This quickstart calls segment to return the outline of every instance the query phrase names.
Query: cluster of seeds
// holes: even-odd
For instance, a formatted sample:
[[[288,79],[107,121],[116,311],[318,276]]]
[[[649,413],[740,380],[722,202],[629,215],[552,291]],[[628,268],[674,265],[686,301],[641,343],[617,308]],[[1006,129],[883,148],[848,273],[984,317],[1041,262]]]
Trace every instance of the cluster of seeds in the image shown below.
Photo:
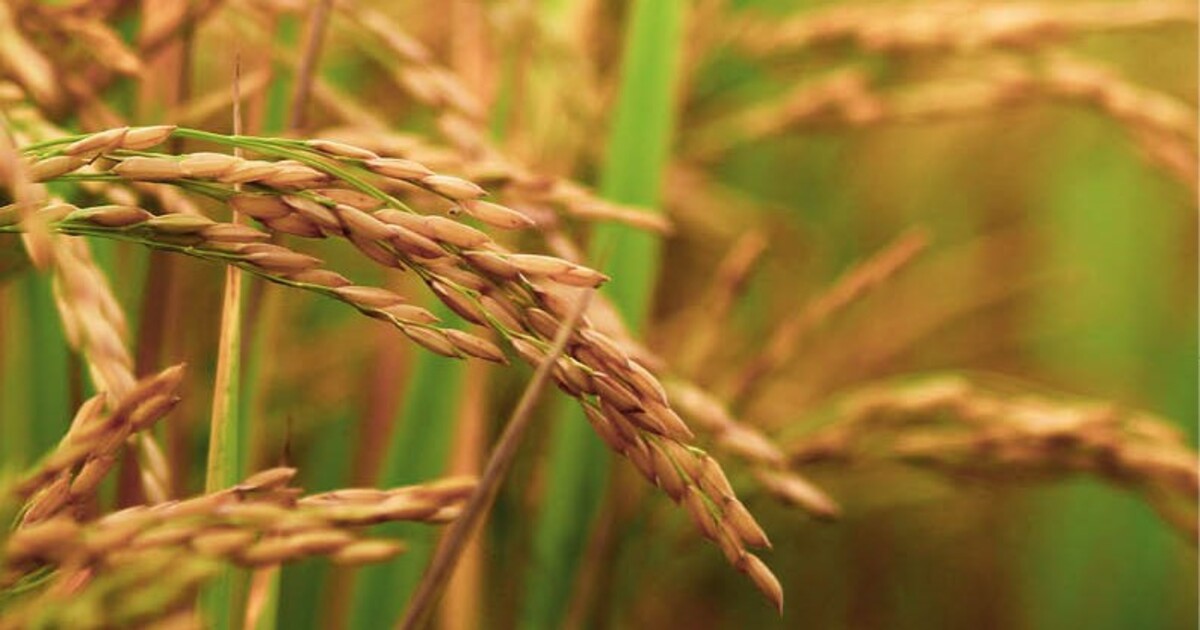
[[[121,563],[109,566],[102,573],[92,574],[87,571],[58,571],[34,594],[8,602],[0,619],[0,630],[26,630],[30,628],[69,628],[85,630],[100,630],[106,628],[144,628],[158,630],[199,630],[205,627],[193,610],[200,588],[220,573],[222,563],[211,558],[175,549],[149,549],[135,556],[126,556]]]
[[[695,420],[696,425],[712,438],[716,447],[742,459],[750,465],[754,476],[764,490],[784,503],[801,508],[814,517],[831,520],[841,513],[836,502],[817,486],[796,472],[786,469],[787,457],[781,448],[754,427],[737,421],[718,399],[694,385],[681,380],[671,380],[665,384],[677,407]]]
[[[973,7],[951,3],[898,6],[839,6],[811,12],[782,22],[755,20],[742,24],[736,40],[743,49],[759,55],[786,54],[813,47],[850,43],[869,50],[896,52],[955,50],[973,50],[988,47],[1027,47],[1057,42],[1069,36],[1107,30],[1150,28],[1165,24],[1194,23],[1196,18],[1195,8],[1186,3],[1144,0],[1120,4],[1106,3],[1062,6],[1046,3],[1015,4],[1011,3]]]
[[[335,272],[322,268],[320,259],[268,242],[269,235],[249,227],[230,223],[218,223],[206,218],[182,215],[153,215],[139,207],[114,205],[80,209],[68,204],[55,204],[39,211],[54,230],[67,234],[99,236],[135,242],[158,249],[183,253],[202,259],[234,265],[270,281],[316,292],[349,304],[367,315],[390,322],[417,343],[442,355],[460,358],[469,356],[501,363],[508,361],[503,352],[492,342],[468,332],[435,327],[439,319],[425,308],[409,303],[400,295],[382,288],[355,284]],[[5,222],[15,214],[0,209],[0,231],[16,227]]]
[[[497,155],[481,157],[433,144],[418,136],[381,129],[365,131],[357,127],[323,129],[322,136],[369,149],[382,156],[419,162],[437,170],[460,172],[469,176],[471,180],[488,186],[504,198],[532,212],[548,207],[558,208],[569,217],[584,221],[610,221],[657,233],[668,233],[673,229],[670,220],[665,216],[600,198],[590,189],[572,181],[536,173]],[[537,222],[545,228],[556,221],[555,214],[541,212],[536,215]]]
[[[710,162],[746,142],[800,129],[938,121],[1000,110],[1042,99],[1059,100],[1093,109],[1123,126],[1146,159],[1194,191],[1199,187],[1195,146],[1198,136],[1195,106],[1167,93],[1137,84],[1101,63],[1054,49],[1035,57],[981,57],[982,71],[970,79],[957,75],[885,89],[859,68],[839,70],[795,86],[781,97],[723,116],[692,133],[685,150],[692,159]],[[1123,30],[1172,24],[1196,24],[1197,11],[1186,3],[1152,1],[1118,5],[1110,4],[1063,8],[1040,4],[1020,6],[998,5],[983,8],[946,5],[903,7],[839,7],[813,13],[782,23],[749,23],[735,38],[746,51],[768,57],[826,44],[850,43],[878,52],[912,54],[937,53],[1003,46],[1044,44],[1075,34],[1104,30]]]
[[[9,584],[38,567],[59,567],[59,581],[73,582],[77,590],[84,581],[99,580],[132,567],[155,564],[159,557],[183,559],[193,556],[250,567],[271,566],[321,554],[340,564],[359,564],[387,560],[404,550],[400,542],[359,537],[354,530],[369,524],[399,521],[442,523],[452,520],[476,485],[472,478],[448,478],[429,484],[402,487],[389,490],[348,489],[299,498],[301,490],[288,485],[297,472],[289,467],[265,470],[228,489],[189,499],[123,509],[85,524],[64,514],[19,528],[7,539],[0,568],[0,584]],[[212,574],[204,570],[188,582],[201,582]]]
[[[46,456],[16,488],[17,494],[27,498],[22,524],[28,525],[49,519],[59,514],[77,512],[82,505],[93,497],[98,485],[115,464],[121,448],[132,435],[148,428],[172,409],[179,400],[175,393],[183,375],[183,366],[174,366],[135,384],[115,405],[110,413],[104,414],[105,398],[102,393],[82,404],[68,432],[56,449]],[[166,468],[163,464],[148,468]]]
[[[824,462],[851,462],[874,457],[892,457],[955,477],[992,477],[1006,479],[1025,477],[1055,477],[1075,473],[1090,473],[1138,492],[1170,522],[1195,539],[1197,495],[1200,490],[1200,466],[1181,433],[1164,421],[1144,413],[1119,409],[1110,403],[1058,400],[1037,396],[1014,396],[990,391],[959,377],[943,377],[899,385],[883,384],[863,390],[843,401],[837,422],[790,445],[789,457],[793,467]]]
[[[126,343],[126,324],[124,315],[105,276],[92,259],[90,248],[82,239],[54,238],[55,262],[53,268],[53,292],[68,344],[84,356],[93,382],[98,389],[116,397],[124,396],[134,385],[133,360]]]
[[[223,558],[244,566],[272,565],[316,554],[328,555],[335,561],[354,563],[377,561],[391,557],[403,549],[398,543],[357,539],[347,528],[396,521],[443,523],[452,520],[476,483],[470,478],[449,478],[435,483],[386,490],[350,489],[298,498],[299,490],[288,486],[296,471],[290,467],[265,470],[230,488],[189,499],[124,509],[85,524],[64,515],[21,527],[7,539],[4,559],[10,568],[42,563],[88,565],[120,562],[122,556],[153,548],[186,547],[200,554]]]
[[[799,84],[779,99],[742,110],[702,127],[686,148],[693,159],[710,161],[742,143],[793,130],[833,126],[857,126],[942,120],[1012,107],[1042,97],[1088,106],[1106,115],[1137,134],[1176,143],[1196,138],[1195,111],[1183,102],[1167,94],[1133,84],[1114,71],[1099,64],[1059,54],[1039,59],[1035,67],[1009,63],[992,67],[986,79],[966,79],[928,80],[882,91],[861,69],[842,70]]]
[[[451,217],[418,214],[385,191],[389,187],[414,186],[452,202],[467,214],[493,227],[508,229],[529,226],[516,211],[483,200],[484,190],[468,180],[438,174],[413,161],[378,157],[371,151],[343,143],[224,136],[200,131],[159,127],[114,130],[27,147],[29,169],[41,179],[94,177],[166,183],[222,200],[259,221],[269,232],[315,238],[329,236],[346,239],[370,259],[383,266],[414,271],[443,303],[468,322],[492,328],[527,364],[539,366],[559,328],[569,319],[578,289],[597,287],[608,278],[593,269],[556,257],[508,251],[479,230]],[[719,545],[732,565],[744,571],[779,606],[782,592],[767,567],[745,548],[768,546],[768,539],[734,493],[715,459],[688,445],[693,433],[673,410],[658,378],[585,319],[572,335],[565,354],[555,362],[553,377],[561,389],[579,400],[594,428],[612,449],[628,458],[645,476],[691,512],[701,532]],[[181,215],[153,216],[137,207],[69,208],[55,225],[70,233],[117,236],[155,246],[236,264],[280,281],[319,290],[397,324],[412,340],[439,354],[503,360],[503,354],[481,337],[439,329],[398,295],[381,289],[356,286],[319,266],[321,261],[263,241],[267,235],[250,228]],[[172,155],[147,153],[144,149],[172,135],[239,147],[273,160],[246,159],[211,153]]]

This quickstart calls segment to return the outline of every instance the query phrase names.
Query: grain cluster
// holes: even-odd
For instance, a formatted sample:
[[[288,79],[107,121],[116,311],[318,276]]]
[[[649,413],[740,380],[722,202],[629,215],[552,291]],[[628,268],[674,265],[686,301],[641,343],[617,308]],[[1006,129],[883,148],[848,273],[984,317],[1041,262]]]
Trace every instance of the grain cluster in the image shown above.
[[[45,211],[58,214],[52,224],[71,233],[95,235],[116,234],[121,238],[238,265],[273,279],[319,290],[397,325],[410,339],[429,350],[448,357],[474,357],[503,362],[507,357],[485,337],[435,326],[426,312],[389,290],[357,285],[319,267],[322,261],[265,241],[269,234],[343,239],[380,266],[414,272],[437,298],[466,321],[489,328],[505,341],[510,353],[536,367],[570,311],[574,290],[596,287],[608,278],[591,268],[553,256],[509,251],[482,231],[454,217],[418,213],[386,191],[402,186],[413,187],[453,204],[461,213],[495,229],[520,229],[533,225],[522,213],[484,199],[486,191],[469,180],[437,173],[416,161],[381,157],[367,149],[335,141],[233,137],[168,127],[114,129],[28,147],[29,170],[36,180],[95,178],[168,184],[220,200],[258,222],[266,232],[200,217],[175,214],[155,216],[137,207],[117,206],[77,209],[61,205]],[[553,376],[560,389],[580,401],[594,429],[614,451],[628,458],[647,479],[691,512],[700,532],[720,547],[732,565],[747,573],[768,597],[781,607],[782,593],[767,567],[746,548],[769,546],[766,536],[739,500],[716,460],[689,444],[694,435],[672,407],[658,377],[585,319],[570,338],[566,354],[555,363]],[[218,153],[164,154],[146,151],[175,135],[241,147],[265,159],[246,159]]]

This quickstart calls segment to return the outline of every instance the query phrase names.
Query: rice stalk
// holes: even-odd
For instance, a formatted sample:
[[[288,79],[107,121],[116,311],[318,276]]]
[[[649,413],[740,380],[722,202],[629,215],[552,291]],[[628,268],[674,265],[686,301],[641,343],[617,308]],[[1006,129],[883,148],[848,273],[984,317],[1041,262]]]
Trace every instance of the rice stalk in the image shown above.
[[[126,346],[126,325],[123,313],[103,273],[94,262],[87,243],[49,236],[44,213],[32,211],[47,202],[44,186],[33,182],[35,174],[27,170],[24,164],[13,161],[3,169],[5,184],[15,202],[12,207],[12,219],[21,222],[23,242],[34,264],[51,273],[53,300],[63,327],[66,344],[82,354],[95,388],[108,393],[110,405],[127,393],[134,384],[133,360]],[[140,477],[147,496],[163,501],[170,491],[170,472],[161,466],[152,466]],[[150,435],[139,435],[136,443],[145,463],[161,461],[161,449]],[[31,320],[37,330],[46,326],[48,313],[33,312]],[[44,302],[36,299],[30,301],[31,308],[40,309]],[[47,384],[62,380],[46,374]]]
[[[608,277],[581,265],[549,256],[508,253],[483,232],[448,218],[417,215],[394,197],[371,183],[377,177],[406,181],[461,205],[477,201],[485,192],[469,181],[412,170],[411,165],[366,158],[360,148],[267,138],[232,137],[193,130],[162,128],[117,128],[102,133],[41,143],[24,149],[43,165],[65,157],[65,171],[47,171],[61,178],[79,166],[75,162],[108,154],[122,161],[112,168],[118,176],[171,183],[191,178],[193,190],[230,200],[242,211],[262,219],[268,228],[313,237],[327,234],[344,237],[375,263],[413,270],[442,302],[466,321],[489,327],[507,341],[515,355],[536,366],[567,311],[562,292],[571,287],[595,287]],[[604,433],[612,449],[627,455],[651,482],[674,477],[680,465],[685,486],[713,478],[714,472],[697,466],[712,458],[684,446],[693,434],[673,410],[655,378],[604,335],[584,326],[554,376],[558,385],[586,406],[595,429]],[[246,241],[260,240],[253,232],[235,231],[194,218],[177,216],[150,217],[141,209],[117,207],[78,213],[74,225],[85,222],[104,228],[136,227],[139,232],[177,231],[185,242],[174,249],[195,253],[193,245],[215,238],[235,241],[228,249],[248,267],[255,259],[272,271],[297,273],[312,269],[319,263]],[[382,314],[414,341],[437,354],[504,360],[490,343],[476,336],[417,325],[385,310],[403,305],[391,292],[340,285],[327,291],[357,305]],[[122,157],[122,151],[140,151],[172,135],[201,139],[285,158],[278,162],[254,162],[213,154],[177,158],[140,156]],[[742,541],[755,545],[753,535],[728,529],[726,504],[733,493],[721,483],[698,490],[713,521],[701,520],[703,533],[725,545],[730,563],[745,569]],[[323,187],[338,182],[361,194],[343,203],[287,193],[303,187]],[[221,184],[222,176],[237,183],[260,182],[252,197]],[[677,502],[685,497],[680,485],[663,488]],[[69,215],[73,209],[63,206],[49,212]]]
[[[1194,191],[1196,187],[1193,152],[1188,150],[1198,139],[1195,108],[1170,95],[1135,84],[1100,62],[1057,51],[1019,64],[1005,59],[982,77],[925,80],[884,90],[875,87],[870,77],[860,69],[845,69],[802,83],[771,102],[758,103],[713,121],[693,135],[686,149],[691,158],[708,164],[744,144],[783,133],[835,127],[857,128],[887,124],[922,124],[980,115],[1042,101],[1060,101],[1084,107],[1105,115],[1121,126],[1151,162]]]
[[[218,345],[218,353],[209,426],[209,441],[205,472],[205,492],[212,493],[231,486],[239,478],[246,463],[244,442],[248,432],[242,410],[242,341],[245,311],[243,276],[235,266],[226,266],[225,272]],[[221,571],[210,587],[202,593],[201,600],[207,621],[219,629],[237,627],[245,600],[245,578],[227,569]],[[233,124],[235,136],[241,134],[240,59],[235,62],[233,83]],[[240,215],[234,206],[230,223],[235,226],[240,224]],[[240,149],[235,148],[233,159],[240,159]],[[234,183],[233,190],[240,191],[240,184]]]
[[[1122,4],[1101,3],[1079,4],[1068,7],[1051,3],[1011,3],[973,7],[941,2],[896,6],[835,6],[804,13],[780,22],[756,18],[744,20],[736,26],[733,41],[740,49],[759,57],[790,55],[817,48],[848,44],[873,52],[900,54],[970,53],[990,48],[1028,49],[1056,44],[1066,39],[1095,33],[1157,28],[1167,25],[1193,24],[1196,20],[1196,8],[1191,3],[1157,0],[1141,0]]]
[[[150,427],[173,408],[179,399],[175,393],[183,374],[182,366],[173,366],[154,376],[129,385],[120,395],[112,396],[102,393],[88,400],[80,408],[59,445],[23,476],[12,491],[26,500],[20,524],[26,526],[50,519],[64,512],[79,520],[100,483],[116,462],[120,450],[129,439]]]
[[[416,100],[433,109],[438,116],[439,128],[464,164],[454,170],[496,181],[503,195],[533,202],[547,201],[558,205],[573,218],[598,221],[616,221],[644,229],[665,233],[670,231],[670,223],[665,217],[639,212],[637,208],[598,196],[576,182],[532,171],[529,167],[516,162],[489,142],[481,104],[456,74],[433,61],[433,54],[383,13],[369,7],[344,4],[340,8],[346,16],[380,42],[389,54],[380,54],[370,47],[365,48],[392,69],[396,83]],[[348,124],[378,128],[379,133],[346,132],[346,140],[384,152],[381,145],[387,145],[390,134],[385,123],[361,125],[362,119],[379,120],[360,111],[348,111],[342,117]],[[336,106],[349,100],[330,93],[327,103]],[[411,147],[413,160],[422,161],[419,147]]]
[[[46,279],[32,275],[12,285],[12,299],[20,295],[19,306],[7,314],[5,325],[5,347],[14,349],[5,355],[5,380],[16,380],[15,376],[24,372],[34,376],[33,384],[24,395],[5,396],[3,421],[7,455],[10,450],[14,461],[22,464],[52,445],[57,435],[53,424],[34,421],[38,417],[66,419],[69,407],[69,393],[65,384],[68,369],[63,336],[55,320],[54,305]],[[44,222],[32,219],[37,203],[46,196],[44,189],[33,183],[9,136],[0,135],[0,190],[15,201],[14,220],[24,221],[28,228],[16,253],[21,259],[43,269],[53,263],[54,243]]]
[[[638,2],[633,5],[623,58],[623,70],[601,187],[605,196],[616,201],[651,206],[658,202],[662,175],[673,137],[675,76],[684,9],[678,2]],[[592,532],[608,472],[607,457],[595,439],[582,430],[575,413],[567,412],[554,440],[550,479],[534,539],[534,568],[526,582],[530,589],[521,612],[521,623],[526,627],[545,628],[560,625],[580,569],[577,560],[583,556],[585,532]],[[610,261],[609,271],[620,278],[620,284],[611,288],[613,301],[623,312],[624,318],[637,330],[645,320],[653,287],[652,274],[657,265],[655,240],[650,236],[601,226],[592,248],[597,257]],[[702,533],[719,542],[720,537],[705,516],[706,510],[682,478],[672,479],[673,457],[662,462],[660,481],[673,497],[688,507]],[[602,414],[587,413],[588,420],[609,446],[636,461],[644,458],[643,471],[655,469],[654,447],[643,455],[628,446],[615,425]],[[773,589],[763,589],[775,605],[782,606],[781,594]],[[737,567],[745,566],[736,552],[726,557]]]
[[[1140,495],[1164,520],[1195,545],[1197,536],[1195,517],[1200,480],[1200,466],[1178,429],[1154,415],[1098,401],[1049,397],[1033,393],[997,391],[960,376],[927,377],[896,383],[881,383],[863,387],[837,401],[834,418],[818,430],[792,440],[786,447],[790,464],[797,469],[824,464],[843,466],[876,459],[891,459],[935,472],[953,482],[960,479],[989,479],[1028,482],[1082,474],[1093,475]]]
[[[296,469],[278,468],[262,471],[229,488],[180,501],[128,508],[84,524],[68,517],[56,517],[19,529],[5,543],[4,565],[0,569],[0,580],[9,580],[36,567],[57,567],[57,573],[49,587],[5,616],[3,627],[21,628],[32,625],[62,623],[89,627],[102,623],[143,624],[180,611],[197,588],[215,578],[218,568],[227,563],[245,567],[267,567],[314,555],[326,556],[338,564],[353,565],[384,561],[404,551],[402,544],[389,540],[362,538],[354,530],[366,524],[404,520],[436,524],[452,521],[476,482],[467,478],[449,478],[432,483],[390,489],[348,489],[305,496],[289,483]],[[205,569],[195,573],[188,569],[194,561]]]

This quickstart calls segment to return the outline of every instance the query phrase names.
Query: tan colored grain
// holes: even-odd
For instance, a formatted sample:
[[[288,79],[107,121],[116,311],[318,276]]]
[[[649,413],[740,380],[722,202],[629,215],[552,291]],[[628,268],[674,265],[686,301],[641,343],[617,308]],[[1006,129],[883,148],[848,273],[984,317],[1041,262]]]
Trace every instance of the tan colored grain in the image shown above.
[[[461,205],[462,209],[475,218],[493,227],[501,229],[524,229],[533,227],[536,223],[525,214],[505,206],[490,202],[480,200],[465,201]]]
[[[44,520],[89,500],[106,473],[116,461],[114,456],[133,432],[144,429],[172,408],[176,400],[174,393],[182,377],[182,366],[175,366],[128,387],[123,395],[114,399],[109,414],[102,413],[105,398],[101,394],[83,405],[73,421],[70,430],[57,449],[43,459],[18,487],[18,493],[28,498],[28,509],[22,522],[28,524]]]
[[[666,397],[653,374],[641,366],[634,367],[625,349],[585,321],[563,362],[570,367],[552,367],[584,403],[613,409],[605,417],[624,440],[624,454],[650,482],[668,486],[677,494],[679,485],[690,485],[712,511],[717,530],[713,537],[725,547],[733,539],[738,545],[757,541],[740,510],[726,514],[720,506],[735,495],[716,462],[704,456],[698,477],[671,477],[665,443],[677,444],[691,436],[690,430],[666,402]],[[460,247],[487,252],[503,252],[487,234],[445,216],[408,214],[397,208],[377,211],[373,217],[432,242],[440,255],[431,261],[391,248],[397,246],[396,229],[387,229],[387,239],[370,239],[385,233],[349,235],[351,241],[373,259],[388,264],[373,252],[391,253],[422,274],[439,297],[467,320],[492,324],[484,305],[496,306],[519,322],[521,312],[536,305],[541,312],[561,321],[569,316],[575,290],[570,285],[594,286],[605,279],[603,275],[576,263],[541,254],[507,253],[504,258],[523,272],[552,281],[540,286],[512,279],[483,276],[455,254]],[[343,235],[343,225],[334,211],[299,191],[338,183],[333,175],[303,165],[273,162],[274,172],[264,173],[260,183],[297,192],[280,191],[289,214],[268,220],[267,227],[277,229],[277,222],[297,216],[331,235]],[[433,352],[457,358],[472,353],[495,360],[500,354],[475,342],[432,327],[412,325],[393,318],[407,336]],[[548,339],[539,336],[526,338],[511,336],[522,327],[495,327],[523,359],[536,365],[544,359]],[[448,197],[475,197],[483,190],[453,178],[426,175],[421,182]],[[369,313],[387,317],[384,304],[371,302],[349,286],[333,289],[331,293]],[[369,522],[381,517],[359,506],[338,506],[338,518]],[[245,264],[252,264],[253,245],[233,243],[217,249],[225,255],[245,256]],[[207,245],[202,240],[188,253],[203,256]],[[546,331],[560,329],[551,322],[541,322]],[[256,252],[283,255],[283,251],[260,249]],[[732,529],[730,517],[739,519],[738,529]],[[490,292],[490,302],[483,302],[481,293]]]
[[[758,55],[790,54],[808,48],[848,43],[870,50],[897,53],[968,51],[991,47],[1025,48],[1052,44],[1067,38],[1099,31],[1127,30],[1158,27],[1164,24],[1196,22],[1196,8],[1188,3],[1143,0],[1129,3],[1097,3],[1063,6],[1052,3],[1010,3],[972,7],[949,3],[926,3],[913,5],[839,6],[808,12],[784,21],[755,19],[739,26],[740,32],[735,41],[743,49]]]
[[[848,463],[871,457],[893,458],[955,478],[964,475],[1002,479],[1055,477],[1081,473],[1090,474],[1140,494],[1164,519],[1190,538],[1195,538],[1196,491],[1200,488],[1200,470],[1195,453],[1162,421],[1150,415],[1092,401],[993,391],[960,377],[941,377],[905,383],[886,383],[865,387],[842,402],[839,418],[832,424],[790,446],[790,460],[797,466],[819,461]]]

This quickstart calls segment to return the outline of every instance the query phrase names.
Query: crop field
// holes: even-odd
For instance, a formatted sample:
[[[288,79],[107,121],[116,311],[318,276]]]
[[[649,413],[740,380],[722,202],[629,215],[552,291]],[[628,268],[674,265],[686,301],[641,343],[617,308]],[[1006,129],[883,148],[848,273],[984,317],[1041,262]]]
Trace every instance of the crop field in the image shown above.
[[[0,629],[744,629],[1193,629],[1200,621],[1198,570],[1198,207],[1198,7],[1192,0],[440,0],[0,0]]]

